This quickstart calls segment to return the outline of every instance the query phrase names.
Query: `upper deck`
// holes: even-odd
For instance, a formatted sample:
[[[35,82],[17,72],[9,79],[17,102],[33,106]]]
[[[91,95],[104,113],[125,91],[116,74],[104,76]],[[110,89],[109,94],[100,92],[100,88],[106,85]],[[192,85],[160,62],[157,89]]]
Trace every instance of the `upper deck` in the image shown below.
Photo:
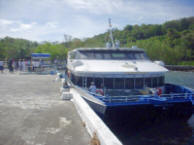
[[[80,48],[73,50],[68,53],[68,63],[67,65],[68,69],[77,74],[85,76],[93,75],[97,76],[98,75],[108,75],[109,77],[112,75],[116,76],[114,75],[122,75],[122,77],[127,77],[127,74],[136,74],[139,76],[138,74],[152,75],[152,76],[157,73],[157,74],[162,75],[160,74],[168,71],[168,70],[162,66],[149,60],[144,50],[136,47],[131,47],[133,48]]]

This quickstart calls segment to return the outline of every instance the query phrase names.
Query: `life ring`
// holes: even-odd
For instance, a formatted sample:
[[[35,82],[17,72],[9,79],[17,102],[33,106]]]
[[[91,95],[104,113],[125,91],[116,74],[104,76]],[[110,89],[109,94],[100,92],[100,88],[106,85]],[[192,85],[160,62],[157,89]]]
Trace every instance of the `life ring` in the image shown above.
[[[96,93],[98,93],[102,95],[104,95],[104,93],[102,89],[98,89],[97,88]]]
[[[159,88],[157,90],[157,94],[159,97],[162,93],[162,90],[163,89]]]

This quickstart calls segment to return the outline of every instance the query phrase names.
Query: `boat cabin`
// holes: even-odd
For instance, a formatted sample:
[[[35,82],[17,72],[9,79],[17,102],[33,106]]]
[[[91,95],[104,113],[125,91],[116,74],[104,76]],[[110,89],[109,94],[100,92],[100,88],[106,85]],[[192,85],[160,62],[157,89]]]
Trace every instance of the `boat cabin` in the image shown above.
[[[121,74],[114,75],[110,73],[111,74],[105,75],[101,74],[102,72],[106,70],[101,70],[101,72],[97,74],[88,74],[88,72],[82,72],[82,74],[79,74],[75,69],[76,66],[82,65],[87,61],[95,61],[102,60],[98,62],[101,63],[105,62],[104,63],[108,61],[111,63],[113,61],[128,62],[132,62],[135,66],[137,61],[141,61],[142,62],[147,61],[151,62],[144,51],[143,50],[138,48],[132,49],[127,48],[121,49],[94,48],[92,49],[78,49],[71,51],[68,55],[68,62],[74,64],[72,63],[77,63],[74,68],[70,68],[69,66],[70,78],[73,84],[83,88],[89,88],[91,84],[91,82],[94,82],[96,87],[98,88],[102,88],[102,86],[107,90],[115,90],[119,91],[126,90],[137,90],[148,88],[155,88],[162,87],[164,84],[164,75],[163,73],[159,73],[151,74],[150,73],[144,74],[135,73]],[[109,70],[109,67],[105,68]]]

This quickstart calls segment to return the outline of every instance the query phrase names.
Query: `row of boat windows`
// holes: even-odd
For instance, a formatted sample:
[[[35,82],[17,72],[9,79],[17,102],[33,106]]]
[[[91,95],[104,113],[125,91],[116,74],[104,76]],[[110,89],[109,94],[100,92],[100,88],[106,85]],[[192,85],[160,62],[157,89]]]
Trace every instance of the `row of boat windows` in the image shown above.
[[[143,60],[148,59],[145,53],[140,51],[139,52],[133,51],[132,52],[126,51],[117,51],[119,52],[115,51],[78,51],[76,52],[72,52],[70,55],[70,59],[95,59],[99,60],[103,59],[108,60]]]
[[[73,75],[71,77],[72,82],[77,85],[81,87],[86,87],[88,88],[91,84],[91,82],[94,82],[97,88],[101,88],[103,86],[108,89],[141,89],[145,87],[155,88],[156,87],[163,86],[164,84],[164,78],[163,76],[159,77],[143,78],[102,78],[80,77]]]

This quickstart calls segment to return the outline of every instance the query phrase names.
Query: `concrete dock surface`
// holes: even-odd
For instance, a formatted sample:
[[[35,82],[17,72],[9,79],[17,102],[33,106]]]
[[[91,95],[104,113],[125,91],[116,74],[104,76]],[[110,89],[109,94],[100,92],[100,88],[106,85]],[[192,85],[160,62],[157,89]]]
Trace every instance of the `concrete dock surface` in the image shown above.
[[[55,81],[56,76],[46,75],[24,75],[4,73],[5,74],[0,74],[0,145],[85,145],[90,144],[90,137],[81,120],[72,102],[70,101],[61,101],[60,96],[59,90],[61,83]]]

